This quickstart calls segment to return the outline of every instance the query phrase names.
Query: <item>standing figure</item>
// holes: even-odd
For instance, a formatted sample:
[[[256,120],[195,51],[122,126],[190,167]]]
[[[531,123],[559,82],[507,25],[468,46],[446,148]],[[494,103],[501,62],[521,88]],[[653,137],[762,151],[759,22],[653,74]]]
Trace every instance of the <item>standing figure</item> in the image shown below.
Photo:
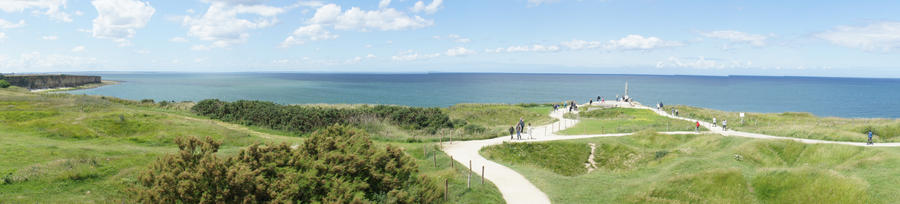
[[[870,129],[868,132],[868,145],[872,145],[874,144],[873,141],[873,133]]]
[[[722,130],[725,131],[727,130],[727,120],[723,120],[723,123]]]
[[[717,125],[717,119],[714,117],[712,120],[713,127],[716,127]]]
[[[510,133],[511,140],[514,139],[515,130],[514,127],[511,126],[509,129],[509,133]]]

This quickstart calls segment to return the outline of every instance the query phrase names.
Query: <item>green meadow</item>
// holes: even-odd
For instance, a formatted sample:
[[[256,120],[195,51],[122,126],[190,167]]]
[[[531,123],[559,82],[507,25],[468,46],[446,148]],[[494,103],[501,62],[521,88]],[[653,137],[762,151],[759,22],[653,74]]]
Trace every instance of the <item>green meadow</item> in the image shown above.
[[[670,106],[665,108],[668,112],[673,108],[677,108],[681,116],[711,122],[714,116],[719,124],[724,120],[728,120],[728,128],[734,130],[780,136],[823,140],[863,142],[867,141],[867,131],[872,130],[874,134],[874,142],[900,142],[900,119],[856,118],[821,117],[808,113],[793,112],[777,113],[746,113],[742,124],[739,113],[687,106]]]
[[[806,144],[782,140],[763,140],[715,135],[666,135],[643,131],[631,136],[586,139],[537,143],[520,143],[499,145],[482,149],[482,154],[511,167],[522,174],[543,191],[556,203],[803,203],[900,203],[900,170],[900,150],[893,148],[871,148],[823,144]],[[596,170],[588,173],[585,166],[590,150],[589,143],[596,144],[595,154]]]
[[[188,111],[192,103],[170,102],[132,101],[109,97],[76,95],[53,93],[32,93],[20,88],[13,87],[0,90],[0,150],[0,201],[18,203],[101,203],[114,202],[125,203],[134,202],[134,188],[138,182],[138,176],[152,163],[163,156],[179,152],[174,140],[183,137],[210,138],[222,142],[217,155],[224,157],[232,157],[249,145],[285,143],[289,145],[301,145],[306,138],[305,134],[228,123],[197,116]],[[449,187],[448,200],[438,202],[455,203],[480,203],[484,202],[503,203],[502,197],[492,183],[473,185],[471,189],[466,188],[467,170],[457,163],[451,167],[449,157],[440,151],[435,151],[431,143],[396,141],[382,136],[378,133],[370,133],[377,146],[393,146],[402,148],[416,165],[420,174],[438,181],[442,190],[445,181]],[[412,136],[414,132],[384,124],[380,128],[392,128]]]
[[[559,133],[566,135],[602,134],[613,133],[627,133],[645,130],[650,130],[663,132],[666,131],[695,131],[695,123],[687,121],[668,118],[659,115],[650,110],[627,108],[602,108],[604,109],[585,110],[577,114],[567,114],[568,119],[577,117],[581,121],[574,126],[559,132]],[[705,130],[702,126],[700,130]]]

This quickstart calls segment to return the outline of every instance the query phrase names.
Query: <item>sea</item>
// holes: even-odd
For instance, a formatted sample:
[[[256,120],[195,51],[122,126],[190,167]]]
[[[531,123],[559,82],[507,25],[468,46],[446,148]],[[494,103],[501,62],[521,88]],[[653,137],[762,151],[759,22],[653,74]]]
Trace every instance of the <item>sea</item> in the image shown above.
[[[864,118],[900,118],[900,79],[744,76],[615,75],[595,74],[526,74],[504,73],[414,73],[392,74],[350,73],[93,73],[107,80],[116,80],[122,83],[91,89],[68,91],[73,94],[104,95],[136,100],[147,99],[174,101],[197,101],[205,99],[273,101],[282,104],[390,104],[425,107],[445,107],[462,103],[558,103],[570,99],[582,104],[599,96],[609,100],[625,94],[626,82],[629,96],[650,107],[661,101],[665,105],[681,104],[737,112],[808,112],[820,116]]]

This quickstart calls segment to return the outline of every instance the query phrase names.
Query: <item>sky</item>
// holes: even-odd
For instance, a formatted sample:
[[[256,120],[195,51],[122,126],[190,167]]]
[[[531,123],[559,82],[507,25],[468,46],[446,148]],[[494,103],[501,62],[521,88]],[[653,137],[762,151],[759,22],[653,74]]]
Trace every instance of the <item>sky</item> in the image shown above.
[[[380,0],[354,1],[229,0],[0,0],[0,73],[102,71],[253,72],[365,72],[370,73],[475,72],[724,75],[868,77],[899,78],[900,71],[900,1],[753,1],[705,0],[687,1],[633,0]]]

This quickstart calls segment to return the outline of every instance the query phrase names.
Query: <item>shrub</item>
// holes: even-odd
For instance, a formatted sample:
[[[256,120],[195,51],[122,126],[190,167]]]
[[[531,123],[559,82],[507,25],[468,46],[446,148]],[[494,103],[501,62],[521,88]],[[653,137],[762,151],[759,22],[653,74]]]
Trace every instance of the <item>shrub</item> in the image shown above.
[[[0,79],[0,88],[9,88],[7,87],[11,86],[11,84],[5,80]]]
[[[442,128],[449,128],[453,127],[448,115],[438,108],[427,108],[392,106],[382,105],[353,108],[332,108],[322,107],[281,105],[270,102],[241,100],[233,102],[226,102],[215,99],[208,99],[199,102],[191,109],[197,114],[221,120],[259,126],[269,128],[289,131],[308,132],[334,124],[346,124],[354,118],[373,116],[386,119],[397,125],[409,129],[417,129],[426,130],[433,133]]]
[[[143,105],[143,103],[152,103],[150,104],[154,103],[154,100],[153,99],[143,99],[140,101]]]
[[[301,146],[294,150],[287,144],[261,146],[253,145],[241,151],[237,156],[225,159],[215,155],[221,143],[210,139],[202,140],[194,138],[176,140],[181,152],[157,160],[148,170],[139,176],[139,185],[135,190],[139,202],[154,203],[254,203],[261,202],[290,203],[434,203],[443,195],[438,184],[430,178],[420,175],[413,160],[400,149],[391,146],[377,148],[361,130],[341,125],[334,125],[316,132]]]

